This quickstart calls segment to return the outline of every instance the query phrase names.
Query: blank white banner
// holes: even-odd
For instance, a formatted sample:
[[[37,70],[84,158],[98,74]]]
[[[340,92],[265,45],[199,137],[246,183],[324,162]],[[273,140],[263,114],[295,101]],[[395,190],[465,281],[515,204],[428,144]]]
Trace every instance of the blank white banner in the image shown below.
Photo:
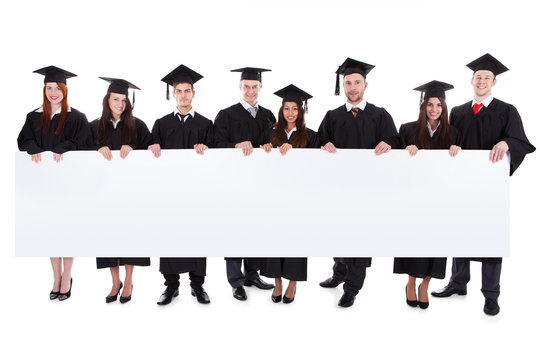
[[[292,149],[285,157],[274,150],[268,155],[258,148],[247,158],[237,149],[208,149],[202,157],[191,150],[166,150],[158,160],[148,151],[132,151],[126,159],[120,159],[118,151],[113,151],[113,160],[108,161],[95,151],[68,152],[60,163],[55,163],[50,152],[42,153],[42,163],[34,164],[27,153],[16,153],[16,256],[236,256],[240,257],[309,256],[361,257],[366,256],[456,256],[492,257],[509,256],[508,177],[509,167],[507,159],[494,165],[488,161],[488,151],[463,151],[455,158],[451,158],[446,150],[421,151],[413,158],[404,150],[394,150],[381,156],[375,156],[373,150],[340,150],[334,155],[318,149]]]

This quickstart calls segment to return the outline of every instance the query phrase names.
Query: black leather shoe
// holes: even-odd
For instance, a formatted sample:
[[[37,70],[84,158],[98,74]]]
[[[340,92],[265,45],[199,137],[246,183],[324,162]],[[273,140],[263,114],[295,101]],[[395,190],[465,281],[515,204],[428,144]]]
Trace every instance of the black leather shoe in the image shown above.
[[[243,286],[238,286],[240,287],[233,287],[233,297],[238,300],[243,301],[247,300],[247,295]]]
[[[281,293],[278,295],[277,296],[272,293],[271,298],[274,303],[278,303],[281,302],[282,298],[282,294]]]
[[[288,298],[288,297],[284,295],[283,298],[283,303],[286,304],[292,303],[294,301],[296,292],[296,287],[294,293],[294,294],[292,298]]]
[[[131,290],[130,295],[126,297],[120,296],[120,303],[124,304],[125,303],[129,302],[131,299],[132,292],[133,288],[133,283],[131,286]]]
[[[418,300],[418,306],[422,309],[427,309],[429,305],[429,301],[427,302],[422,302]],[[421,283],[418,287],[418,294],[420,293],[420,289]]]
[[[334,288],[344,282],[344,279],[337,279],[334,277],[330,277],[324,281],[319,283],[320,286],[326,288]]]
[[[408,305],[412,307],[417,307],[418,305],[418,301],[416,300],[408,300],[407,295],[407,284],[405,288],[406,294],[406,301],[407,305]]]
[[[178,288],[174,289],[167,287],[160,297],[157,303],[159,305],[166,305],[170,303],[175,296],[176,298],[179,294]]]
[[[210,303],[210,300],[208,295],[202,287],[200,290],[196,290],[193,288],[191,288],[191,295],[195,297],[196,297],[197,301],[202,304],[206,304]]]
[[[118,290],[116,294],[112,296],[110,295],[106,296],[106,303],[110,303],[116,301],[119,293],[123,286],[123,283],[121,282]]]
[[[352,306],[354,304],[355,298],[356,295],[353,294],[348,292],[344,292],[338,303],[338,306],[347,308],[348,307]]]
[[[72,277],[70,280],[70,288],[68,292],[67,293],[63,293],[59,292],[58,299],[59,301],[63,301],[68,299],[71,295],[72,283]]]
[[[57,292],[51,291],[49,296],[50,300],[54,300],[57,299],[60,293],[58,290]]]
[[[274,285],[267,283],[261,279],[259,278],[252,280],[246,280],[244,284],[244,286],[245,286],[249,287],[254,286],[260,289],[265,290],[273,289],[274,287]]]
[[[486,298],[484,308],[483,310],[485,314],[494,316],[498,314],[500,310],[497,299],[494,299]]]
[[[443,288],[432,292],[431,291],[431,295],[435,297],[448,297],[454,294],[462,295],[466,295],[467,294],[467,290],[461,290],[457,289],[450,285],[448,285]]]

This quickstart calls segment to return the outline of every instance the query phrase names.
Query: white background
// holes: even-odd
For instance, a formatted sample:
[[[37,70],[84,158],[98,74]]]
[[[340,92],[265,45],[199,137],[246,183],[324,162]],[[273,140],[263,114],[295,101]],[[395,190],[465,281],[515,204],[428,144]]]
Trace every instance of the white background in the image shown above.
[[[226,282],[224,260],[210,258],[206,286],[213,304],[201,307],[190,296],[184,278],[180,297],[166,309],[154,304],[163,288],[155,259],[151,268],[136,269],[132,303],[105,305],[103,298],[109,290],[110,277],[106,270],[96,272],[94,258],[75,259],[73,297],[64,303],[47,301],[52,279],[48,258],[14,258],[14,156],[17,136],[27,112],[41,105],[42,78],[31,71],[53,64],[80,75],[68,81],[70,104],[92,119],[99,115],[106,84],[96,76],[123,77],[139,86],[135,114],[151,126],[155,119],[172,110],[173,102],[165,102],[165,85],[158,80],[182,62],[205,76],[196,86],[195,108],[209,118],[239,99],[238,76],[228,70],[246,65],[272,68],[264,77],[260,103],[276,112],[280,101],[271,93],[292,82],[315,96],[309,104],[308,125],[316,130],[326,110],[342,105],[344,97],[333,97],[335,69],[347,56],[377,65],[368,77],[367,100],[385,108],[393,115],[396,125],[416,119],[419,94],[410,89],[435,78],[456,85],[446,98],[450,107],[471,100],[470,73],[465,64],[488,51],[511,69],[500,77],[494,95],[518,107],[531,143],[539,145],[536,82],[538,47],[536,37],[540,30],[533,1],[284,1],[114,2],[22,2],[4,4],[0,19],[2,59],[0,95],[2,102],[4,131],[0,132],[3,163],[1,269],[4,280],[0,306],[3,337],[1,352],[13,358],[73,358],[186,356],[236,358],[372,356],[383,358],[453,357],[528,358],[537,354],[538,295],[537,280],[539,173],[537,153],[529,156],[510,182],[510,258],[504,260],[501,283],[501,313],[494,319],[483,315],[479,264],[474,263],[467,297],[431,300],[429,310],[407,309],[402,295],[406,276],[392,274],[392,258],[376,258],[353,308],[344,311],[336,306],[341,291],[321,289],[316,284],[330,275],[331,259],[310,259],[308,282],[299,285],[296,301],[289,306],[271,304],[269,292],[250,290],[247,304],[233,300]],[[426,184],[426,197],[441,191],[435,184]],[[443,286],[447,281],[432,281],[431,290]],[[418,213],[428,221],[438,214]],[[276,213],[275,229],[283,217]],[[57,222],[48,226],[61,226],[61,213]]]

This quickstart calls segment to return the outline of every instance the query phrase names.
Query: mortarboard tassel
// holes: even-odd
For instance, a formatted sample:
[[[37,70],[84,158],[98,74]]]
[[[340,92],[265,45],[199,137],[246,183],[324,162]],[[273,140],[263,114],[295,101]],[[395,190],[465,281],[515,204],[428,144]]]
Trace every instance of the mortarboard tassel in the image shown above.
[[[424,92],[422,91],[420,96],[420,100],[419,107],[421,107],[423,100]]]
[[[166,99],[168,100],[170,99],[169,90],[169,86],[170,85],[166,84]]]
[[[133,91],[133,95],[132,100],[133,98],[132,103],[132,110],[134,108],[135,102],[135,91]]]
[[[335,95],[340,95],[340,90],[339,77],[339,73],[336,73],[336,80]]]
[[[307,113],[308,113],[308,107],[307,100],[305,100],[304,103],[304,112]]]

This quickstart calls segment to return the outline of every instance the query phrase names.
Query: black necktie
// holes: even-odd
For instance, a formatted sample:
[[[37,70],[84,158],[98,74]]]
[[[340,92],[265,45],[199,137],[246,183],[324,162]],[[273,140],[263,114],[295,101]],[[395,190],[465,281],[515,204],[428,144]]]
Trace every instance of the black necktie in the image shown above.
[[[182,122],[183,123],[184,123],[186,118],[191,114],[187,113],[189,114],[184,114],[178,113],[179,116]]]

